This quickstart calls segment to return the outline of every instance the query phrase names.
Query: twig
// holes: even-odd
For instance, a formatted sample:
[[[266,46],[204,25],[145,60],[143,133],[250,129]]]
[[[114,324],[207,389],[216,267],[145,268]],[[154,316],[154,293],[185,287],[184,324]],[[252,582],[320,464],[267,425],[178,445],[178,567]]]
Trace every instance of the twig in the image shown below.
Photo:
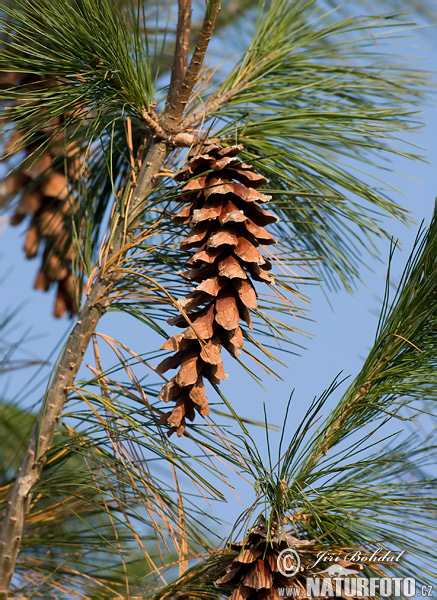
[[[355,395],[351,403],[349,403],[330,426],[328,431],[324,435],[321,447],[316,451],[316,455],[313,459],[315,465],[323,456],[325,456],[332,446],[332,441],[336,432],[346,424],[351,414],[355,411],[357,403],[363,397],[367,395],[371,387],[371,383],[370,379],[363,384]]]
[[[159,139],[163,139],[163,140],[168,138],[167,134],[161,126],[154,112],[150,112],[145,109],[142,114],[143,121],[145,122],[152,135],[153,135]]]
[[[181,126],[183,130],[187,130],[191,128],[196,124],[206,119],[206,117],[219,108],[242,90],[244,89],[246,82],[243,81],[220,95],[213,95],[206,104],[206,105],[199,108],[185,118]]]
[[[166,111],[170,112],[175,109],[178,93],[183,82],[187,68],[189,48],[189,41],[191,29],[191,0],[178,0],[178,18],[174,57],[172,69],[170,85],[166,105]]]
[[[223,104],[227,102],[233,94],[235,90],[230,90],[221,95],[211,99],[208,103],[187,116],[183,122],[182,128],[186,130],[192,128],[195,124],[200,122],[204,120],[208,115],[216,110]]]
[[[6,600],[20,546],[25,520],[32,497],[32,490],[39,479],[46,460],[46,454],[50,447],[57,429],[59,419],[69,391],[73,384],[89,342],[98,322],[104,311],[103,300],[104,293],[117,277],[116,272],[105,271],[104,278],[97,276],[91,287],[89,295],[65,346],[46,394],[44,404],[35,429],[10,495],[0,534],[0,600]],[[130,214],[128,218],[128,240],[133,236],[135,224],[141,212],[144,198],[148,196],[152,190],[155,179],[166,157],[168,151],[166,142],[159,141],[152,143],[138,175],[137,183],[133,190]],[[112,253],[118,252],[123,245],[124,237],[124,228],[122,222],[114,236]]]
[[[174,105],[164,112],[163,119],[164,126],[170,133],[174,133],[178,131],[180,127],[180,121],[186,105],[189,99],[198,77],[213,31],[216,18],[220,10],[220,0],[210,0],[197,43],[183,81],[178,92]]]

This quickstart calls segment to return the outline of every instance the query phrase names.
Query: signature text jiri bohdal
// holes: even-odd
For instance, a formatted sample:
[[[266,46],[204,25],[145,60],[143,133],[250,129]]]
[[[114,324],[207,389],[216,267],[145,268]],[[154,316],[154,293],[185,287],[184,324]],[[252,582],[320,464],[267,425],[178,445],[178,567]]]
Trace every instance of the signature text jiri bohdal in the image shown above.
[[[310,570],[320,565],[319,563],[323,562],[334,563],[343,560],[351,562],[372,564],[379,563],[399,563],[401,558],[405,554],[405,550],[399,551],[384,550],[383,548],[379,548],[372,553],[371,553],[360,550],[356,550],[347,553],[324,551],[318,553],[315,562],[311,565]]]

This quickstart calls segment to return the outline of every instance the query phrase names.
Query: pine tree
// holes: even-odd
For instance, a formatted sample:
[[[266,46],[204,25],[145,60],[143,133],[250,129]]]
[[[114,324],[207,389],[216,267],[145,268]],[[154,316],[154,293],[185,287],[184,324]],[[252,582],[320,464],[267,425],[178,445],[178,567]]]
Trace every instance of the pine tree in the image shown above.
[[[414,577],[429,586],[435,483],[429,469],[435,444],[416,427],[393,435],[391,427],[410,422],[434,400],[436,219],[421,229],[393,299],[388,285],[373,346],[355,380],[347,387],[337,379],[307,407],[305,418],[288,430],[294,398],[283,404],[283,426],[278,449],[269,440],[271,408],[267,408],[264,425],[237,414],[235,403],[221,392],[226,366],[235,362],[260,381],[259,369],[270,375],[281,361],[273,350],[272,340],[289,350],[301,334],[294,321],[305,316],[306,284],[321,280],[330,288],[353,289],[364,253],[373,250],[376,237],[388,236],[382,216],[408,221],[408,214],[363,174],[363,165],[381,166],[382,155],[396,152],[415,160],[418,155],[393,149],[387,141],[416,127],[414,111],[429,87],[426,76],[414,66],[400,65],[381,45],[386,36],[409,35],[410,25],[396,15],[357,17],[349,6],[332,11],[313,0],[254,2],[159,2],[120,0],[5,0],[0,17],[2,44],[0,60],[4,160],[8,171],[0,189],[0,200],[14,226],[26,219],[25,256],[42,258],[34,285],[38,289],[57,288],[54,315],[74,317],[74,324],[55,364],[37,415],[14,403],[0,398],[2,446],[0,450],[0,599],[11,597],[277,600],[288,590],[304,597],[319,554],[361,547],[371,554],[383,543],[407,550],[406,561],[359,565],[366,577]],[[212,536],[223,535],[206,502],[223,501],[232,493],[234,472],[254,485],[255,497],[218,544]],[[135,349],[99,330],[100,321],[109,310],[124,313],[143,330],[144,348]],[[5,343],[0,372],[29,366]],[[269,456],[264,456],[253,438],[253,427],[265,427]],[[300,558],[296,571],[287,575],[281,553],[291,550]],[[147,331],[164,339],[153,348]],[[116,357],[114,366],[107,361],[108,350]],[[9,315],[0,326],[5,331],[10,323]],[[341,558],[344,569],[356,564]]]

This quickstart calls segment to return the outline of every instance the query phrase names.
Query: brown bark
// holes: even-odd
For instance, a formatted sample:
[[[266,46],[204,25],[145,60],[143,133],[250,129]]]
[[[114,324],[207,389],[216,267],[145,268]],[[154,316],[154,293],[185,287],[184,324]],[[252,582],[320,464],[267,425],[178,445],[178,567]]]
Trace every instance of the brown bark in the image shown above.
[[[190,32],[191,32],[191,0],[178,0],[178,19],[176,39],[174,59],[173,63],[169,91],[165,110],[170,111],[174,110],[177,99],[178,93],[184,79],[186,72],[188,60]]]
[[[198,40],[189,65],[182,83],[178,91],[176,100],[171,106],[170,104],[164,114],[164,120],[165,128],[171,133],[176,133],[179,128],[182,115],[196,83],[213,31],[216,18],[220,10],[220,0],[214,0],[211,8],[205,16]]]

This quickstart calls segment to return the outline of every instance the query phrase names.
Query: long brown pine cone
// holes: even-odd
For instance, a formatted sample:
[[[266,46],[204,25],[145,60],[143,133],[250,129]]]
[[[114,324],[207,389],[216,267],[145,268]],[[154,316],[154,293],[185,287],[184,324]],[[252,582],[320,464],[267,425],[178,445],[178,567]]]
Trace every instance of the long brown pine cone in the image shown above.
[[[45,243],[41,265],[34,283],[35,289],[47,291],[53,283],[57,285],[57,293],[53,313],[58,318],[68,312],[71,316],[77,312],[77,295],[72,274],[71,263],[78,251],[72,236],[71,219],[77,209],[67,184],[67,176],[76,180],[80,173],[80,162],[77,145],[73,143],[65,148],[63,126],[64,122],[71,115],[64,115],[47,121],[44,115],[44,108],[38,113],[39,102],[35,101],[35,121],[41,120],[41,127],[35,136],[25,137],[22,132],[14,132],[6,143],[3,152],[7,159],[21,152],[25,155],[18,168],[2,184],[2,195],[6,200],[21,194],[18,204],[10,220],[11,225],[18,225],[29,215],[31,218],[23,248],[27,258],[34,258],[37,254],[41,244]],[[2,73],[0,77],[2,82],[10,85],[28,87],[34,95],[38,89],[43,90],[56,85],[55,81],[24,73]],[[40,144],[51,140],[44,152],[37,151]],[[30,100],[14,100],[15,107],[20,103],[30,104]],[[1,120],[8,123],[7,108]]]
[[[182,189],[179,200],[187,205],[175,216],[176,221],[192,225],[190,233],[180,244],[183,250],[194,250],[186,264],[190,269],[180,274],[187,280],[198,283],[197,287],[178,304],[185,314],[167,320],[172,325],[186,328],[188,316],[190,325],[185,331],[170,338],[161,348],[177,352],[163,361],[157,368],[159,374],[179,367],[178,373],[162,388],[158,398],[165,402],[174,401],[177,405],[163,417],[162,422],[168,424],[180,437],[185,432],[186,419],[193,420],[196,410],[202,415],[208,415],[209,409],[204,379],[216,384],[226,378],[221,355],[222,346],[237,357],[243,345],[243,335],[240,325],[240,318],[252,329],[250,310],[257,308],[257,295],[251,279],[271,284],[272,279],[268,272],[272,265],[258,250],[258,246],[276,242],[264,226],[277,221],[277,217],[264,210],[259,204],[267,202],[270,198],[256,190],[269,182],[265,177],[255,172],[252,166],[242,163],[236,155],[244,148],[240,145],[226,148],[216,145],[209,145],[189,157],[186,165],[176,178],[180,181],[190,180]]]

